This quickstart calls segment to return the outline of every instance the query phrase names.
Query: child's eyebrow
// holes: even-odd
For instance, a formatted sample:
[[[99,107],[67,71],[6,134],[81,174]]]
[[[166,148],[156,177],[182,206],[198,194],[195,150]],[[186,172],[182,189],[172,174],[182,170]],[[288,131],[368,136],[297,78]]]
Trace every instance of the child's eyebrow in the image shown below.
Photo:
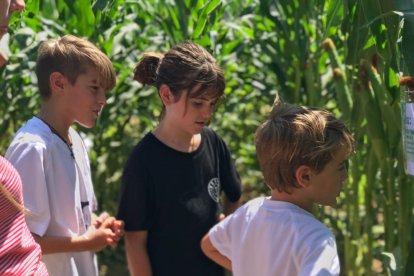
[[[195,97],[192,99],[203,100],[211,100],[205,96],[197,96],[199,97]]]
[[[92,86],[104,88],[104,86],[102,82],[101,82],[97,79],[93,79],[89,81],[89,85]]]
[[[202,96],[197,97],[193,98],[196,99],[206,101],[210,101],[214,102],[218,101],[218,98],[214,97],[207,97],[202,95]]]

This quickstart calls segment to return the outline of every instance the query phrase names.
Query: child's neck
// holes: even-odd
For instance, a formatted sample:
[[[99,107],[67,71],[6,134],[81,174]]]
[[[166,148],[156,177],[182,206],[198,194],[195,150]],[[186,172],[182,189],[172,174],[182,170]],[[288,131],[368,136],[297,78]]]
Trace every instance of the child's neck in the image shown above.
[[[69,144],[71,144],[71,140],[69,136],[69,129],[71,124],[70,123],[66,123],[61,119],[60,115],[57,115],[53,110],[48,108],[44,106],[43,105],[40,111],[36,116],[40,119],[50,127],[52,131],[57,132],[57,134]]]
[[[173,127],[168,127],[170,126],[161,122],[158,126],[153,132],[156,138],[168,146],[178,151],[190,153],[198,149],[198,148],[201,143],[201,134],[190,134]]]
[[[302,191],[298,191],[301,189],[295,189],[289,194],[285,192],[280,192],[276,189],[272,189],[271,192],[271,200],[288,202],[293,204],[311,213],[314,203],[305,196],[302,195]]]

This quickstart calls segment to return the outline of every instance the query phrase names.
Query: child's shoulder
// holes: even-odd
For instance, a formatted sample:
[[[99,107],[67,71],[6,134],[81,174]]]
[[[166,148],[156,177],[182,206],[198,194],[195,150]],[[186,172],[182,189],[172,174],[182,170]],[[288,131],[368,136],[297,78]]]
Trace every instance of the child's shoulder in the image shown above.
[[[245,203],[236,210],[234,214],[236,216],[240,215],[245,216],[253,216],[258,212],[261,207],[262,209],[263,204],[265,200],[265,197],[256,197],[258,198],[254,198]]]
[[[31,144],[47,144],[53,134],[51,132],[48,126],[44,124],[41,120],[36,117],[33,117],[26,122],[16,133],[13,140],[12,144],[17,143],[22,145]]]
[[[301,248],[316,246],[324,246],[329,243],[335,243],[335,239],[333,233],[320,221],[312,214],[309,212],[292,203],[283,201],[276,201],[267,198],[263,200],[261,208],[267,213],[266,218],[269,218],[269,222],[275,225],[279,228],[283,228],[287,236],[294,237],[295,245]]]
[[[261,207],[264,203],[266,199],[265,197],[258,197],[250,200],[243,205],[246,208],[251,208],[256,209]]]
[[[10,163],[12,163],[18,159],[20,159],[24,156],[30,156],[27,160],[35,156],[40,156],[45,154],[48,150],[48,146],[53,138],[51,136],[53,135],[50,130],[46,125],[43,125],[41,121],[35,117],[28,121],[17,131],[13,138],[10,145],[7,150],[6,154],[6,158],[14,161]]]
[[[220,138],[220,136],[212,129],[208,127],[203,127],[202,130],[201,135],[206,137],[215,138]]]
[[[158,147],[160,143],[152,132],[148,132],[134,147],[132,151],[130,156],[133,157],[146,158],[146,155],[150,154],[154,152],[154,149]]]
[[[271,217],[273,221],[284,225],[293,231],[298,233],[307,232],[307,234],[311,234],[314,232],[329,234],[331,234],[330,230],[312,214],[305,210],[294,204],[289,202],[273,200],[269,198],[260,197],[252,200],[246,203],[247,207],[251,210],[261,209],[268,214],[267,217]]]
[[[328,243],[335,243],[335,238],[333,234],[329,228],[315,217],[311,214],[305,211],[301,212],[295,212],[295,213],[291,221],[292,226],[291,228],[295,233],[297,237],[298,245],[302,244],[306,246],[313,245],[323,246]]]
[[[221,148],[221,147],[225,147],[226,144],[223,138],[212,129],[208,127],[204,127],[202,130],[201,135],[203,140],[208,141],[210,144],[211,142],[213,146],[217,147],[217,146]]]
[[[327,234],[331,233],[329,229],[311,213],[292,203],[286,202],[279,202],[279,204],[284,206],[280,206],[280,210],[284,213],[294,228],[299,232],[308,232],[309,235],[313,232],[324,232]]]

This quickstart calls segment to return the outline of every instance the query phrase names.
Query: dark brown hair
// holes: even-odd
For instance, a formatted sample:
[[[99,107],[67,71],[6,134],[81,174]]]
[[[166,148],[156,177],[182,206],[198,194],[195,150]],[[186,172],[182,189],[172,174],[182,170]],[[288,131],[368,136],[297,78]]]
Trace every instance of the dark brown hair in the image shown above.
[[[66,35],[58,39],[51,39],[44,42],[39,46],[36,68],[36,73],[38,80],[38,85],[41,96],[44,100],[49,98],[51,94],[49,79],[50,75],[54,72],[59,72],[67,78],[71,84],[75,83],[79,75],[86,73],[90,66],[94,68],[98,71],[100,85],[107,91],[111,90],[116,85],[116,75],[112,64],[108,57],[93,44],[87,40],[70,35]]]
[[[285,192],[289,193],[293,187],[299,187],[295,177],[295,172],[298,167],[302,165],[307,165],[312,169],[319,173],[323,170],[327,163],[331,161],[340,148],[345,147],[350,155],[354,150],[354,141],[352,135],[345,125],[330,112],[321,109],[302,106],[298,106],[284,103],[277,99],[267,120],[260,126],[256,132],[255,142],[257,155],[266,184],[272,189],[276,189],[281,192]]]
[[[145,85],[152,85],[158,88],[164,84],[168,86],[173,94],[176,100],[179,100],[183,92],[188,92],[187,96],[193,98],[208,94],[207,97],[219,99],[224,93],[225,83],[223,70],[218,65],[216,61],[208,51],[199,45],[191,41],[187,41],[171,48],[165,55],[149,52],[144,54],[142,58],[136,66],[134,72],[134,79]]]

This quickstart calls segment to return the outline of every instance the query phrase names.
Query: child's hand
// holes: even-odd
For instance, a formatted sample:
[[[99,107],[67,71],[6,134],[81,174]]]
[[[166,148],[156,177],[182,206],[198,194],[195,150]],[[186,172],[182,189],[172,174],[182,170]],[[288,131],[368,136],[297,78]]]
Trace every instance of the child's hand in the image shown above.
[[[116,236],[115,241],[117,242],[121,239],[124,234],[124,222],[121,220],[115,220],[113,223],[111,228],[113,232]]]
[[[218,222],[222,221],[225,217],[226,216],[222,213],[221,213],[218,218]]]
[[[106,212],[102,212],[99,216],[98,218],[95,214],[94,217],[92,224],[95,228],[99,228],[102,223],[108,218],[111,216]]]
[[[94,227],[98,228],[102,226],[104,222],[108,222],[109,219],[110,223],[105,223],[115,236],[114,237],[111,245],[113,248],[116,247],[117,242],[121,239],[124,234],[124,222],[120,220],[116,220],[114,217],[110,216],[107,212],[104,212],[99,215],[99,217],[96,217],[93,223]]]
[[[90,227],[89,229],[83,236],[85,239],[90,241],[89,244],[90,250],[95,251],[99,251],[103,249],[107,246],[115,247],[117,242],[117,235],[112,231],[111,227],[116,219],[113,218],[107,218],[101,224],[98,228]]]

